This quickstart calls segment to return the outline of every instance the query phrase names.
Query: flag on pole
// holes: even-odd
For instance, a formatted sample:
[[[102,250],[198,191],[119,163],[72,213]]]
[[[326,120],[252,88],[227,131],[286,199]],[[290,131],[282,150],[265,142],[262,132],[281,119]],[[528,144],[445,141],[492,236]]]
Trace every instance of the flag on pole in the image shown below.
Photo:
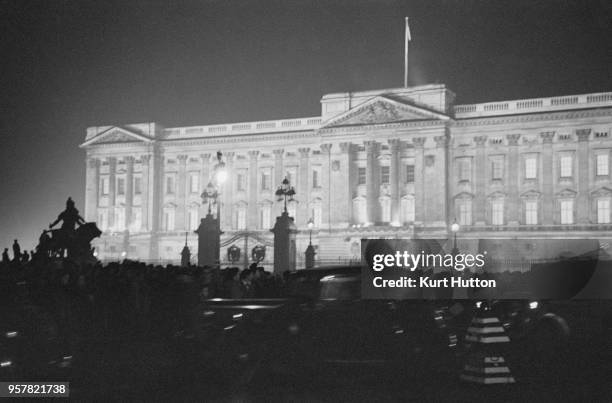
[[[411,40],[411,35],[409,27],[408,18],[409,17],[405,17],[405,21],[406,27],[405,26],[406,34],[406,40],[409,41]]]
[[[407,88],[408,86],[408,51],[409,41],[411,40],[411,36],[409,28],[408,19],[408,17],[405,17],[405,53],[404,62],[405,66],[404,71],[404,87]]]

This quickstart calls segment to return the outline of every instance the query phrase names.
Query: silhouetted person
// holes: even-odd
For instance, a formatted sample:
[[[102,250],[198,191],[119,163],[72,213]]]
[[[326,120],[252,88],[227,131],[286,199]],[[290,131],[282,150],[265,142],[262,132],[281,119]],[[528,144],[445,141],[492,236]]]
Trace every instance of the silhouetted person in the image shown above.
[[[36,248],[37,253],[41,256],[47,256],[49,255],[49,251],[51,239],[49,235],[48,236],[49,231],[45,230],[43,230],[39,238],[39,243],[37,247]]]
[[[13,252],[13,261],[18,262],[20,261],[21,255],[21,249],[17,239],[15,239],[13,245],[12,244]]]
[[[62,225],[57,238],[57,245],[59,248],[60,256],[64,256],[64,250],[68,250],[70,254],[70,250],[74,239],[76,223],[77,224],[81,225],[85,223],[84,219],[79,215],[79,211],[75,208],[73,200],[69,197],[66,203],[66,209],[60,213],[56,221],[55,221],[48,226],[52,229],[60,221],[62,221]],[[56,239],[55,234],[54,235],[53,239]]]
[[[74,201],[69,197],[66,203],[66,210],[59,214],[57,220],[49,225],[49,228],[53,228],[59,221],[63,221],[61,229],[66,232],[68,231],[73,232],[75,229],[75,225],[77,224],[81,225],[85,223],[84,219],[79,215],[79,211],[75,208]]]
[[[25,263],[29,261],[29,254],[27,250],[24,250],[21,256],[21,261]]]
[[[2,262],[4,263],[8,263],[10,260],[8,252],[8,248],[4,248],[4,250],[2,254]]]

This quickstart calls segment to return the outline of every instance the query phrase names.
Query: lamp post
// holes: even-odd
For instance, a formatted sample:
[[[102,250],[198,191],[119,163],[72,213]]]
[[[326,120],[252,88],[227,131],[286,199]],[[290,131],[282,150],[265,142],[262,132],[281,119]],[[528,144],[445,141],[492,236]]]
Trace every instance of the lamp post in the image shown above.
[[[453,232],[454,236],[453,247],[451,252],[453,256],[456,256],[459,252],[458,248],[457,247],[457,232],[459,231],[460,227],[458,223],[457,223],[455,219],[453,223],[451,226],[451,232]]]
[[[287,209],[287,199],[291,201],[296,193],[294,189],[290,184],[289,180],[285,177],[281,184],[278,188],[275,193],[279,201],[284,200],[284,208],[281,216],[277,217],[274,227],[271,231],[274,233],[274,273],[280,273],[287,271],[294,271],[296,268],[296,241],[295,239],[297,231],[296,227],[294,223],[294,218],[289,216]]]
[[[220,150],[217,154],[217,162],[213,169],[213,176],[201,195],[202,202],[208,204],[207,214],[205,218],[201,219],[201,223],[199,227],[195,232],[199,234],[198,243],[198,264],[201,266],[210,266],[220,264],[220,236],[222,233],[220,226],[220,220],[221,216],[220,203],[221,187],[228,177]],[[212,216],[212,206],[214,203],[217,207],[216,218]]]
[[[314,267],[314,263],[315,251],[311,241],[312,241],[312,229],[314,226],[314,221],[312,217],[308,220],[309,236],[309,244],[305,252],[305,265],[306,269],[309,269]]]
[[[279,202],[284,199],[284,213],[287,213],[287,197],[291,202],[293,199],[293,197],[296,193],[294,189],[291,185],[287,177],[285,177],[281,184],[277,189],[275,193]]]

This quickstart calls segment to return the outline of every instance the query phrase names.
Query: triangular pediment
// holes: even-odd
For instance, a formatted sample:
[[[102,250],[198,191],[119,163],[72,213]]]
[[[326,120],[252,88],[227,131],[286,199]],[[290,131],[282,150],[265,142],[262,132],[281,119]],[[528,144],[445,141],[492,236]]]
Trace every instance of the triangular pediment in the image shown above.
[[[602,187],[590,193],[593,198],[606,197],[610,197],[612,194],[612,189],[606,187]]]
[[[577,194],[577,192],[571,189],[564,189],[560,191],[555,195],[559,198],[575,198]]]
[[[423,107],[411,104],[403,100],[399,101],[383,96],[377,96],[333,118],[323,124],[322,128],[346,126],[373,125],[409,121],[442,120],[446,120],[451,119],[446,115],[430,110]]]
[[[531,189],[531,190],[526,191],[520,195],[521,198],[530,199],[535,199],[540,197],[541,195],[541,193],[535,190]]]
[[[86,147],[91,145],[124,143],[147,142],[151,142],[150,138],[138,133],[119,127],[112,127],[98,134],[81,145],[81,147]]]

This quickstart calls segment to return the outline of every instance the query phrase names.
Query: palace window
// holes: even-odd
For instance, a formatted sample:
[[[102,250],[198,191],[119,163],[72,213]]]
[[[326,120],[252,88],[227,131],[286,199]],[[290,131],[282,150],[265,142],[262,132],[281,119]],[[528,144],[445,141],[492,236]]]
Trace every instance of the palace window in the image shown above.
[[[598,154],[596,157],[596,175],[599,176],[608,176],[609,174],[609,154],[607,153],[605,154]]]
[[[560,157],[560,177],[563,178],[571,178],[572,176],[572,171],[573,159],[571,155],[564,155]]]
[[[293,166],[295,167],[291,167],[287,168],[285,177],[289,180],[290,184],[295,188],[298,189],[297,167]],[[276,186],[280,186],[280,182],[279,184],[276,184]]]
[[[138,231],[141,229],[142,223],[142,212],[141,208],[137,207],[133,207],[131,211],[130,224],[130,230],[133,231]]]
[[[165,207],[163,211],[163,230],[166,231],[173,231],[175,227],[175,209],[172,207]]]
[[[574,200],[560,200],[560,220],[561,224],[574,224]]]
[[[136,195],[140,195],[142,192],[142,178],[139,176],[135,176],[134,179],[134,194]]]
[[[247,225],[247,219],[246,221],[247,213],[247,207],[244,203],[237,206],[235,218],[235,225],[236,229],[241,230],[242,230],[246,229]]]
[[[108,195],[109,193],[109,178],[107,177],[103,177],[101,180],[101,194],[104,195]]]
[[[189,177],[190,179],[190,193],[198,193],[199,191],[199,174],[196,172],[191,172]]]
[[[297,201],[293,200],[287,202],[287,209],[289,216],[294,218],[295,221],[297,218]]]
[[[603,199],[597,199],[597,224],[610,224],[610,199],[607,198]]]
[[[525,225],[538,225],[538,200],[525,200]]]
[[[391,199],[388,197],[384,197],[380,199],[381,215],[381,221],[384,223],[389,223],[391,220]]]
[[[261,190],[270,190],[271,188],[271,183],[272,169],[270,168],[263,168],[261,171]]]
[[[359,224],[364,224],[367,219],[366,202],[365,198],[360,197],[353,200],[353,217],[354,223]]]
[[[411,184],[414,183],[415,179],[415,166],[413,165],[406,165],[406,182],[407,184]]]
[[[471,158],[461,158],[457,160],[458,166],[458,171],[459,175],[458,177],[459,181],[470,181],[471,177]]]
[[[319,179],[320,179],[321,168],[319,167],[313,167],[312,176],[312,188],[316,188],[315,189],[320,187],[320,183]]]
[[[381,166],[381,183],[384,184],[389,184],[390,182],[390,167],[388,166]]]
[[[536,179],[537,177],[537,157],[533,156],[529,156],[525,158],[525,179]]]
[[[322,209],[320,201],[318,201],[314,203],[312,208],[311,213],[313,219],[314,227],[316,228],[320,228],[322,223]]]
[[[409,195],[401,199],[401,223],[411,223],[415,221],[415,200],[413,196]]]
[[[187,229],[195,231],[199,226],[199,210],[198,206],[192,205],[194,206],[191,206],[188,212],[188,222],[189,228]]]
[[[244,191],[246,190],[247,180],[247,174],[246,170],[240,170],[236,175],[236,183],[237,191]]]
[[[503,225],[504,223],[504,201],[502,200],[493,200],[491,203],[491,221],[492,225]]]
[[[125,208],[123,207],[116,207],[115,209],[114,226],[115,230],[122,231],[125,229]]]
[[[269,228],[271,224],[271,203],[265,203],[261,206],[260,211],[260,222],[259,224],[261,229],[269,229]]]
[[[467,198],[458,199],[458,223],[461,225],[472,225],[472,200]]]
[[[120,195],[125,195],[125,178],[118,178],[117,181],[117,194]]]
[[[173,194],[175,190],[174,179],[174,177],[172,176],[166,176],[166,194]]]
[[[365,185],[366,183],[366,168],[364,167],[359,167],[358,170],[358,185]]]
[[[503,157],[497,157],[493,159],[492,160],[492,179],[495,180],[499,180],[503,179],[504,171],[504,161]]]
[[[99,226],[100,230],[104,231],[108,229],[108,213],[106,209],[102,209],[98,210],[98,220],[97,225]]]

